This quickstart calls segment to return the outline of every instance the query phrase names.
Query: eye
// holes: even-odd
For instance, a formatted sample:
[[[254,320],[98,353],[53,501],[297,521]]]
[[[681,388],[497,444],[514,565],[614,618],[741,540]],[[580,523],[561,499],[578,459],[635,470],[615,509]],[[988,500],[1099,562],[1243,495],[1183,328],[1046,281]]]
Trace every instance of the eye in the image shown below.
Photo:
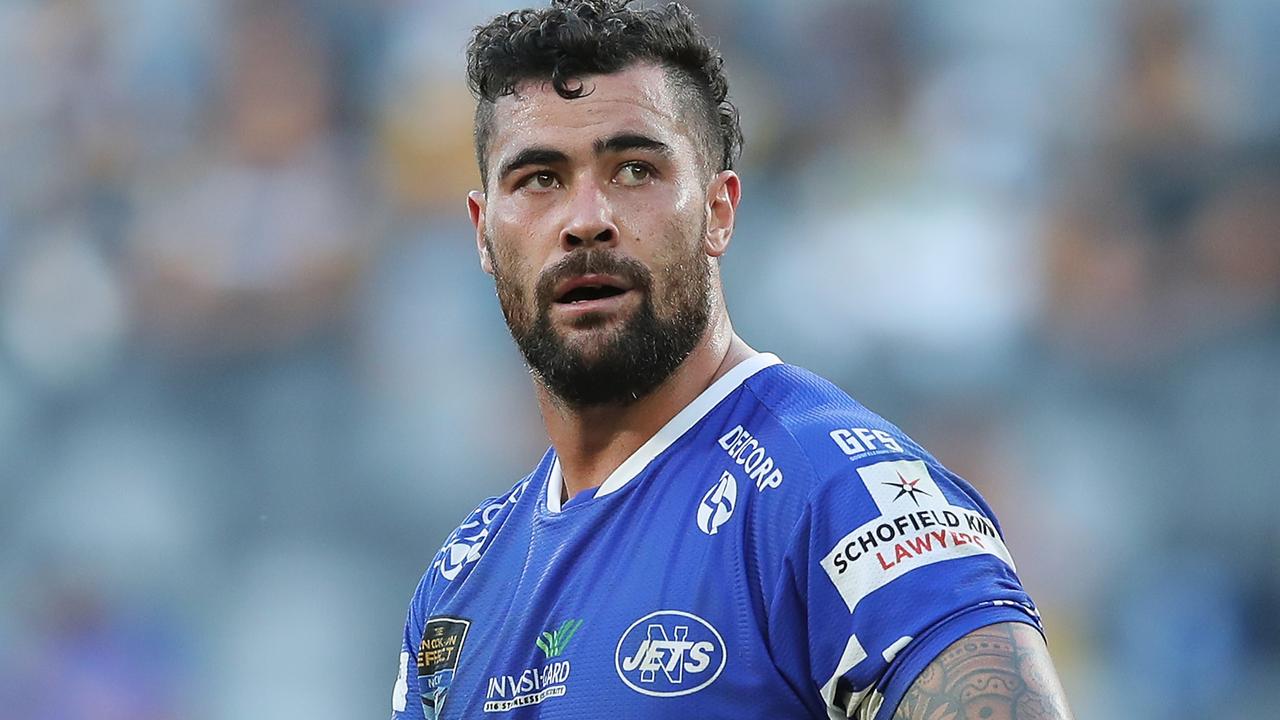
[[[625,164],[619,169],[614,181],[619,184],[625,186],[639,186],[648,182],[653,177],[653,171],[648,165],[638,162],[633,161]]]
[[[521,186],[537,190],[543,190],[552,189],[558,186],[559,182],[555,174],[550,171],[543,170],[532,174],[527,177],[521,182]]]

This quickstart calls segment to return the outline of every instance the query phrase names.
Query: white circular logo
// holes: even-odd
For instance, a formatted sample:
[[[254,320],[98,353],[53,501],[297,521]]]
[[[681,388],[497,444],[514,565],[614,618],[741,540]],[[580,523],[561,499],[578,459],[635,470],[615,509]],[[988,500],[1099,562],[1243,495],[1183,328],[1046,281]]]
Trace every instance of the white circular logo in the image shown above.
[[[713,535],[718,532],[718,528],[730,519],[736,506],[737,488],[736,480],[731,472],[725,471],[719,481],[703,496],[697,511],[697,523],[700,530],[706,534]]]
[[[727,656],[724,640],[710,623],[691,613],[673,610],[662,610],[644,616],[629,626],[619,641],[615,654],[615,668],[619,677],[632,690],[652,697],[675,697],[695,693],[707,687],[717,679],[725,667]]]
[[[438,568],[441,575],[447,581],[454,581],[466,566],[479,560],[485,549],[485,543],[491,532],[491,526],[503,509],[516,504],[521,499],[529,481],[527,480],[514,488],[507,498],[493,498],[472,513],[468,520],[453,532],[433,561],[433,567]]]
[[[445,579],[450,581],[454,580],[466,565],[481,558],[483,545],[489,534],[489,528],[485,527],[473,536],[457,538],[444,549],[440,561],[440,572]]]

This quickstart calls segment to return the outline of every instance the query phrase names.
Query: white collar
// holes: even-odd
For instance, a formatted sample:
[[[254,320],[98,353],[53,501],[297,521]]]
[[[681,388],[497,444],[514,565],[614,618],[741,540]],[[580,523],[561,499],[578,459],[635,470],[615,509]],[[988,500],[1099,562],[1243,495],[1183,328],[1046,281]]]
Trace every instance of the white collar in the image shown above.
[[[595,497],[601,497],[617,491],[642,472],[646,466],[702,419],[725,398],[749,378],[765,368],[781,363],[781,359],[770,353],[761,353],[748,358],[732,368],[692,401],[611,473],[595,492]],[[548,510],[553,513],[560,512],[563,500],[563,478],[558,456],[553,462],[547,483],[546,502]]]

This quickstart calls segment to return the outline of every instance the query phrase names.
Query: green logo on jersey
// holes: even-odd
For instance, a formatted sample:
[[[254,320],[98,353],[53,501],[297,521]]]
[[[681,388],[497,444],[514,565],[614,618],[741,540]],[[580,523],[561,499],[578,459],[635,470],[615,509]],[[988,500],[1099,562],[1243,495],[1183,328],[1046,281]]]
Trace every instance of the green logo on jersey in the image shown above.
[[[554,658],[562,654],[570,640],[580,627],[584,621],[571,619],[565,621],[558,629],[542,633],[541,637],[536,640],[537,647],[542,650],[548,659]]]

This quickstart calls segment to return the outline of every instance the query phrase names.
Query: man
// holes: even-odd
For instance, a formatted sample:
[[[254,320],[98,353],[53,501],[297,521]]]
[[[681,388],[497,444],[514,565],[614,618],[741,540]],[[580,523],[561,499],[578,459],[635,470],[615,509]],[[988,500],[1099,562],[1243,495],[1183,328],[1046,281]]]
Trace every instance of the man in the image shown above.
[[[529,366],[552,449],[510,492],[484,502],[450,537],[419,584],[409,611],[393,702],[395,718],[543,717],[548,718],[1069,718],[1066,704],[1046,650],[1033,604],[1020,585],[992,513],[975,491],[897,429],[818,377],[751,349],[732,329],[722,293],[718,260],[730,244],[742,186],[732,167],[741,139],[720,61],[682,6],[637,10],[622,0],[555,0],[551,7],[503,15],[477,30],[468,49],[469,81],[477,96],[476,147],[484,188],[467,197],[482,268],[493,276],[506,321]]]

